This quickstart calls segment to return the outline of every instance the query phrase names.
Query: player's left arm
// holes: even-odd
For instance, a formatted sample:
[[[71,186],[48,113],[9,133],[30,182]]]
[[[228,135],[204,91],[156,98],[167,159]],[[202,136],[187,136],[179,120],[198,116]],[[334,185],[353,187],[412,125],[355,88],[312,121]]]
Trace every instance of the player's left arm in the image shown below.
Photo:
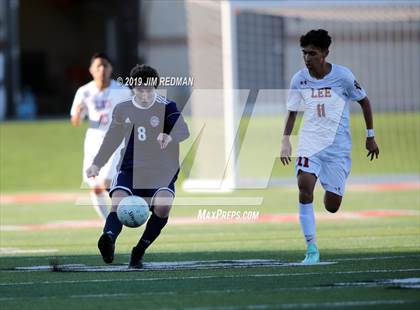
[[[367,131],[366,144],[366,148],[368,152],[367,156],[369,157],[370,155],[370,160],[373,160],[374,157],[378,158],[379,153],[379,149],[377,144],[375,140],[375,137],[373,127],[373,115],[371,105],[369,100],[368,97],[364,97],[364,98],[358,101],[362,109],[365,122]]]
[[[373,115],[371,105],[369,100],[363,87],[359,83],[351,71],[347,70],[345,74],[344,84],[347,91],[350,99],[359,103],[362,109],[365,121],[367,131],[366,138],[366,148],[368,151],[367,157],[368,156],[372,161],[374,157],[378,158],[379,153],[379,149],[376,142],[373,127]]]
[[[188,127],[181,113],[178,109],[175,102],[170,102],[166,108],[165,113],[165,121],[163,131],[158,137],[157,139],[161,146],[161,149],[165,149],[169,143],[174,142],[179,143],[187,139],[190,135]]]

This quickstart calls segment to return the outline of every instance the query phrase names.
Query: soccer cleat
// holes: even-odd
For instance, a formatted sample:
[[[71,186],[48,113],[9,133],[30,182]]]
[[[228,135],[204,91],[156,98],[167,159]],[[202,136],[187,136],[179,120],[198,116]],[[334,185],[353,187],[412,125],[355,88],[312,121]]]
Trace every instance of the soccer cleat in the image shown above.
[[[316,264],[320,262],[320,254],[316,245],[312,243],[308,245],[306,254],[304,259],[302,262],[302,264]]]
[[[128,268],[137,269],[141,269],[143,266],[143,260],[142,260],[144,253],[143,251],[139,251],[137,247],[133,247],[131,254],[130,260]]]
[[[105,263],[109,264],[113,262],[114,258],[115,244],[112,239],[112,237],[108,234],[103,233],[105,234],[102,234],[98,241],[98,247]]]

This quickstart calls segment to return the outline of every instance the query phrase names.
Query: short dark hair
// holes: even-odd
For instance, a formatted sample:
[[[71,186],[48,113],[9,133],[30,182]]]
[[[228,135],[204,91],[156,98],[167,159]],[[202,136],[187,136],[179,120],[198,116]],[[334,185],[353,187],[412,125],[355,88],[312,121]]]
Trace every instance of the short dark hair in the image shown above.
[[[112,65],[112,62],[106,53],[102,52],[95,52],[92,56],[90,60],[90,66],[95,60],[95,59],[99,58],[104,59]]]
[[[317,29],[319,30],[311,30],[307,33],[306,34],[301,36],[300,39],[300,45],[301,47],[305,47],[309,45],[313,45],[324,50],[328,49],[332,41],[331,37],[326,30],[322,29]]]
[[[144,84],[145,82],[143,81],[150,81],[149,77],[150,78],[152,79],[156,82],[152,85],[156,88],[159,86],[159,75],[157,71],[157,70],[152,67],[145,64],[138,64],[134,66],[130,72],[130,77],[133,78],[141,78]]]

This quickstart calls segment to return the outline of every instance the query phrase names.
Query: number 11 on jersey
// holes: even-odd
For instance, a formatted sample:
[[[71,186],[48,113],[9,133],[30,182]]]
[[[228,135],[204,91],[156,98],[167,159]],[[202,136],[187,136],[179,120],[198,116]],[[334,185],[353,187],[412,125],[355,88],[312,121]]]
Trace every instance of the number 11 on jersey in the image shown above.
[[[317,104],[317,111],[318,117],[323,117],[327,116],[325,114],[325,105],[323,104]]]

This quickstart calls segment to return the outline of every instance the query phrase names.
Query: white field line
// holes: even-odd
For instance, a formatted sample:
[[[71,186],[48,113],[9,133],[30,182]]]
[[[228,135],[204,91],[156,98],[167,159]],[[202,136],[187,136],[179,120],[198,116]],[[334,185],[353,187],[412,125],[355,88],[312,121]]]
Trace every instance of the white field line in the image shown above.
[[[396,259],[400,259],[409,258],[407,259],[416,258],[420,258],[420,252],[417,256],[416,254],[410,255],[405,255],[383,256],[361,257],[339,258],[335,259],[335,261],[351,261],[370,260],[381,260]],[[18,258],[27,261],[34,261],[32,260],[38,261],[44,258],[45,259],[46,258],[41,256],[39,257],[24,257]],[[59,260],[73,259],[75,258],[72,256],[58,256]],[[129,255],[128,253],[124,254],[125,253],[119,253],[119,255],[126,256],[128,257]],[[5,270],[0,270],[0,272],[5,272]],[[198,262],[207,262],[205,261],[195,261]],[[50,259],[50,257],[47,258]],[[84,264],[79,264],[82,265]]]
[[[3,255],[25,254],[44,253],[51,253],[58,252],[58,250],[56,249],[29,249],[11,248],[0,248],[0,256]]]
[[[148,271],[171,270],[198,270],[219,269],[240,268],[273,267],[305,266],[305,264],[292,262],[293,263],[285,263],[275,260],[251,259],[249,260],[226,260],[218,261],[214,260],[204,261],[191,261],[169,262],[153,262],[145,263],[143,268],[140,270],[132,269],[128,269],[128,264],[123,264],[107,266],[91,266],[83,264],[58,264],[56,267],[57,271],[80,272],[141,272]],[[52,266],[42,265],[44,266],[16,267],[14,270],[22,272],[45,271],[52,271]],[[321,262],[315,265],[318,266],[335,264],[335,262]]]
[[[186,293],[182,292],[168,291],[157,291],[155,292],[126,293],[102,294],[93,294],[62,296],[51,296],[53,295],[45,296],[23,297],[0,297],[0,301],[19,300],[23,298],[28,299],[50,299],[75,298],[109,298],[128,297],[160,295],[185,295]],[[195,291],[188,293],[188,295],[215,294],[227,294],[247,292],[253,292],[253,290],[237,289],[227,289],[225,290],[205,290]],[[265,290],[266,292],[286,290],[307,290],[330,289],[339,289],[344,287],[337,287],[306,287],[284,288],[277,288],[273,289]]]
[[[281,261],[260,259],[251,259],[247,260],[230,260],[218,261],[214,260],[198,261],[161,262],[155,262],[145,263],[147,268],[140,271],[166,270],[195,269],[204,270],[230,268],[247,268],[280,267],[307,266],[305,264],[294,262],[290,262],[282,263]],[[58,267],[64,271],[77,272],[81,271],[88,272],[138,272],[138,270],[130,270],[127,268],[127,264],[106,266],[91,266],[83,264],[59,264]],[[336,259],[336,261],[350,261],[373,260],[404,259],[411,259],[420,257],[420,255],[397,255],[395,256],[371,257],[360,257]],[[44,265],[42,266],[34,266],[16,267],[13,269],[6,269],[0,270],[0,273],[32,272],[37,271],[52,271],[52,265]],[[29,257],[23,259],[26,261],[40,260],[40,257]],[[70,256],[61,256],[59,258],[61,261],[74,258]],[[337,262],[322,262],[317,265],[333,264]]]
[[[32,282],[34,281],[12,283],[8,282],[0,283],[0,286],[20,286],[43,285],[79,284],[84,283],[88,283],[131,282],[148,282],[159,281],[190,280],[224,279],[260,278],[279,277],[302,276],[319,276],[343,274],[359,274],[382,273],[409,272],[420,271],[420,268],[410,268],[408,269],[384,269],[357,271],[346,271],[324,272],[290,273],[260,274],[251,274],[229,275],[221,275],[193,276],[171,277],[141,278],[128,278],[100,279],[78,280],[50,281]]]
[[[214,307],[201,307],[183,308],[186,310],[217,310],[221,309],[225,310],[248,309],[252,310],[275,309],[293,309],[297,308],[302,309],[314,308],[321,309],[325,308],[342,307],[360,307],[382,305],[397,305],[401,304],[414,303],[414,300],[374,300],[370,301],[354,301],[332,302],[310,303],[269,304],[251,305],[237,305]],[[170,310],[169,308],[164,310]]]
[[[194,261],[162,262],[153,262],[145,263],[145,268],[140,271],[187,269],[204,269],[258,267],[277,267],[304,266],[306,265],[298,262],[287,262],[285,263],[277,260],[255,259],[243,260],[216,260]],[[59,269],[63,271],[70,271],[74,272],[78,271],[117,272],[138,271],[136,270],[127,270],[127,264],[125,264],[106,266],[91,266],[83,264],[58,264]],[[369,257],[338,258],[336,261],[350,261],[373,260],[404,259],[411,259],[420,257],[420,255],[397,255],[393,256]],[[41,266],[34,266],[16,267],[13,269],[4,269],[0,271],[4,273],[19,272],[42,271],[51,271],[52,269],[51,265],[45,265]],[[40,258],[34,257],[23,258],[25,261],[40,260]],[[74,258],[70,256],[61,256],[59,258],[61,261]],[[337,262],[330,262],[317,263],[318,266],[323,265],[334,264]]]
[[[394,259],[398,259],[403,258],[401,259],[408,258],[420,258],[420,254],[418,255],[401,255],[391,256],[373,257],[363,257],[345,258],[338,258],[334,260],[339,261],[351,261],[370,260],[383,260]]]
[[[420,254],[415,254],[411,255],[400,255],[382,256],[360,257],[338,258],[333,259],[338,262],[345,261],[350,261],[373,260],[386,260],[391,259],[420,258]],[[171,264],[175,264],[182,265],[194,263],[201,264],[209,262],[217,262],[213,260],[209,260],[207,261],[189,261],[171,262]],[[38,261],[44,257],[22,257],[22,260],[27,261],[31,261],[35,260]],[[240,260],[243,261],[247,261],[264,262],[275,261],[273,260],[255,259],[253,260]],[[75,257],[71,256],[59,256],[58,258],[61,260],[72,259]],[[26,269],[30,270],[33,267],[39,268],[39,266],[28,266],[30,267],[17,267],[17,270],[22,269]],[[287,263],[279,263],[284,264],[290,264],[292,267],[294,263],[298,266],[302,265],[299,263],[295,263],[291,262]],[[44,266],[44,270],[50,270],[52,266]],[[0,272],[11,272],[9,271],[15,272],[15,270],[0,270]],[[80,266],[82,267],[86,265],[82,264],[72,264],[72,266]],[[130,254],[120,254],[123,256],[127,256]],[[92,268],[95,266],[91,266]]]
[[[367,287],[388,286],[392,286],[412,288],[416,288],[420,287],[420,278],[401,278],[399,279],[382,279],[363,282],[363,281],[348,282],[344,282],[334,283],[334,286],[347,287],[358,286]]]
[[[129,293],[125,293],[105,294],[87,294],[71,295],[68,297],[73,298],[101,298],[112,297],[110,298],[117,297],[127,297],[131,296],[132,297],[137,296],[141,296],[162,295],[174,295],[178,293],[174,291],[161,291],[159,292],[149,292]],[[51,296],[54,297],[62,298],[62,296]]]
[[[50,299],[73,298],[77,299],[86,298],[108,298],[131,297],[162,295],[184,295],[186,294],[191,295],[216,294],[249,293],[256,292],[252,289],[224,289],[222,290],[197,290],[187,293],[180,291],[156,291],[150,292],[128,293],[83,294],[64,296],[53,296],[53,295],[33,297],[4,297],[0,298],[0,301],[6,301],[26,299]],[[295,291],[310,290],[308,291],[319,290],[345,289],[349,286],[339,284],[346,284],[344,283],[337,283],[337,286],[332,285],[328,286],[290,287],[285,287],[265,289],[261,292],[268,293],[286,291]],[[394,279],[399,283],[416,283],[416,281],[411,281],[413,278],[407,279]],[[379,280],[378,283],[383,283],[383,286],[388,285],[394,282],[394,280]]]
[[[161,292],[141,292],[133,294],[134,293],[125,293],[103,294],[84,294],[64,296],[61,295],[57,296],[51,296],[53,295],[46,296],[16,297],[0,297],[0,301],[10,301],[26,299],[59,299],[70,298],[74,299],[91,298],[108,298],[131,297],[140,296],[163,295],[174,295],[178,293],[171,291],[163,291]]]
[[[254,309],[258,310],[265,309],[293,309],[298,308],[302,309],[315,308],[319,309],[337,307],[359,307],[385,305],[398,305],[411,303],[415,303],[417,301],[413,300],[362,300],[358,301],[327,302],[315,303],[299,303],[277,304],[242,305],[219,306],[203,307],[199,307],[183,308],[187,310],[219,310]],[[99,294],[71,295],[67,298],[81,299],[84,298],[88,299],[103,298],[114,298],[133,297],[145,295],[145,293],[133,294],[122,294]],[[43,296],[41,297],[36,297],[24,298],[27,299],[62,299],[67,297],[65,296]],[[0,301],[7,301],[22,300],[22,297],[5,297],[0,299]],[[146,295],[173,295],[174,292],[158,292],[158,294],[152,293]],[[165,308],[165,310],[172,310],[172,308]]]

